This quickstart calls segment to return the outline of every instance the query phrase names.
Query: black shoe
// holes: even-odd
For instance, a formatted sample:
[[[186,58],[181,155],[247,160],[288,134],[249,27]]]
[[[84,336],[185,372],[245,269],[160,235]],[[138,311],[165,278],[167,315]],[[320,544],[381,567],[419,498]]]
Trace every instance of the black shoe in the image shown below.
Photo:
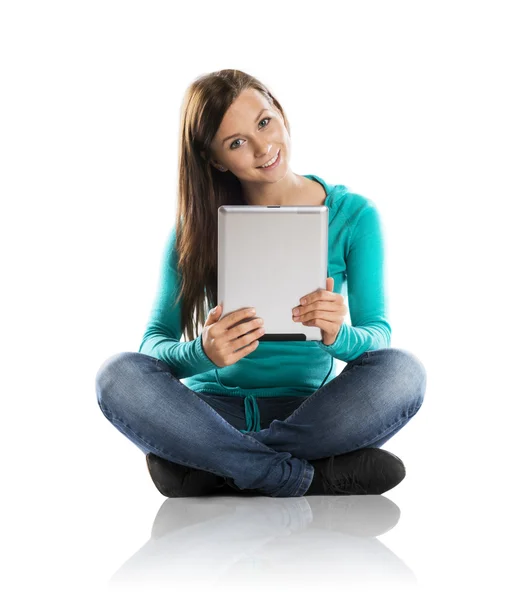
[[[224,478],[213,473],[177,464],[164,459],[152,453],[147,453],[146,458],[147,466],[153,482],[160,493],[169,498],[180,497],[206,496],[215,493],[217,489],[224,485]]]
[[[225,482],[221,488],[220,493],[223,495],[228,495],[247,496],[245,497],[254,496],[259,496],[264,495],[260,490],[252,488],[240,488],[235,484],[233,479],[225,476]]]
[[[403,462],[394,454],[379,448],[364,448],[349,453],[308,461],[315,469],[315,473],[311,485],[304,495],[350,495],[381,494],[393,488],[404,479],[406,472]]]

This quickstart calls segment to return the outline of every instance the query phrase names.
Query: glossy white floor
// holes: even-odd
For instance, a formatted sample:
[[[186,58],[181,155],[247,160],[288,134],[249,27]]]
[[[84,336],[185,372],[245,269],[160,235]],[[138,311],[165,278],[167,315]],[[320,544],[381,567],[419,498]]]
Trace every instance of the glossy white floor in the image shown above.
[[[510,413],[505,432],[493,417],[513,397],[509,379],[473,379],[482,353],[474,348],[446,362],[426,364],[430,377],[424,406],[415,418],[384,447],[404,459],[408,474],[402,483],[383,496],[272,498],[267,497],[168,499],[161,496],[151,482],[142,453],[108,423],[100,412],[90,387],[95,364],[85,365],[83,381],[56,363],[61,395],[66,388],[83,390],[61,402],[61,422],[45,430],[40,427],[48,408],[4,427],[17,429],[22,444],[4,453],[6,503],[4,537],[9,556],[18,558],[9,575],[16,577],[17,588],[53,589],[57,597],[130,597],[161,589],[173,596],[182,590],[210,589],[214,594],[230,597],[234,590],[262,598],[268,592],[311,594],[365,592],[367,597],[429,597],[450,590],[454,597],[472,590],[499,591],[506,599],[518,583],[521,523],[517,492],[521,455],[517,458]],[[511,372],[511,361],[500,355],[486,361],[485,374]],[[52,380],[26,373],[28,390],[36,381],[52,387]]]

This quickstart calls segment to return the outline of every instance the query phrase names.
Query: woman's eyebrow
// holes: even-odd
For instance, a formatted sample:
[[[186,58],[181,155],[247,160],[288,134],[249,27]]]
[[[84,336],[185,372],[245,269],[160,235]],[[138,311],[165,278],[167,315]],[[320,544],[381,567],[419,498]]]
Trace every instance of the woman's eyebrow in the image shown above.
[[[241,135],[240,133],[235,133],[223,139],[223,144],[229,139]],[[254,121],[256,123],[265,110],[269,110],[267,108],[263,108],[257,116]]]

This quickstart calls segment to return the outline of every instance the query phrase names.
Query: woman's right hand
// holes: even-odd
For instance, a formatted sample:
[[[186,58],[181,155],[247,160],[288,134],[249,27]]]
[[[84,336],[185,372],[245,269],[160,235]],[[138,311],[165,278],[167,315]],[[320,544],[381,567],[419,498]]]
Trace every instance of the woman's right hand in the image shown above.
[[[214,313],[211,310],[204,325],[202,336],[202,344],[207,357],[218,367],[230,366],[255,350],[259,343],[258,339],[264,334],[263,328],[263,319],[257,319],[255,314],[251,313],[251,308],[241,309],[232,312],[219,321],[223,306],[218,305]],[[244,322],[245,318],[250,320]]]

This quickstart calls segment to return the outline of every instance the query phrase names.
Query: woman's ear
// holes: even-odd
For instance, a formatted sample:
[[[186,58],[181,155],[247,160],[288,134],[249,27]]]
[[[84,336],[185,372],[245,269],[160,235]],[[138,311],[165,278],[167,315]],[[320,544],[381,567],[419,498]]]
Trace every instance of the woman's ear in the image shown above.
[[[212,166],[223,172],[228,170],[222,166],[216,161],[212,158],[211,157],[208,159],[204,151],[200,151],[200,154],[203,160],[206,161]]]
[[[211,158],[208,159],[206,156],[204,151],[201,151],[200,154],[203,160],[207,162],[209,162],[210,165],[221,170],[225,170],[217,163]]]

